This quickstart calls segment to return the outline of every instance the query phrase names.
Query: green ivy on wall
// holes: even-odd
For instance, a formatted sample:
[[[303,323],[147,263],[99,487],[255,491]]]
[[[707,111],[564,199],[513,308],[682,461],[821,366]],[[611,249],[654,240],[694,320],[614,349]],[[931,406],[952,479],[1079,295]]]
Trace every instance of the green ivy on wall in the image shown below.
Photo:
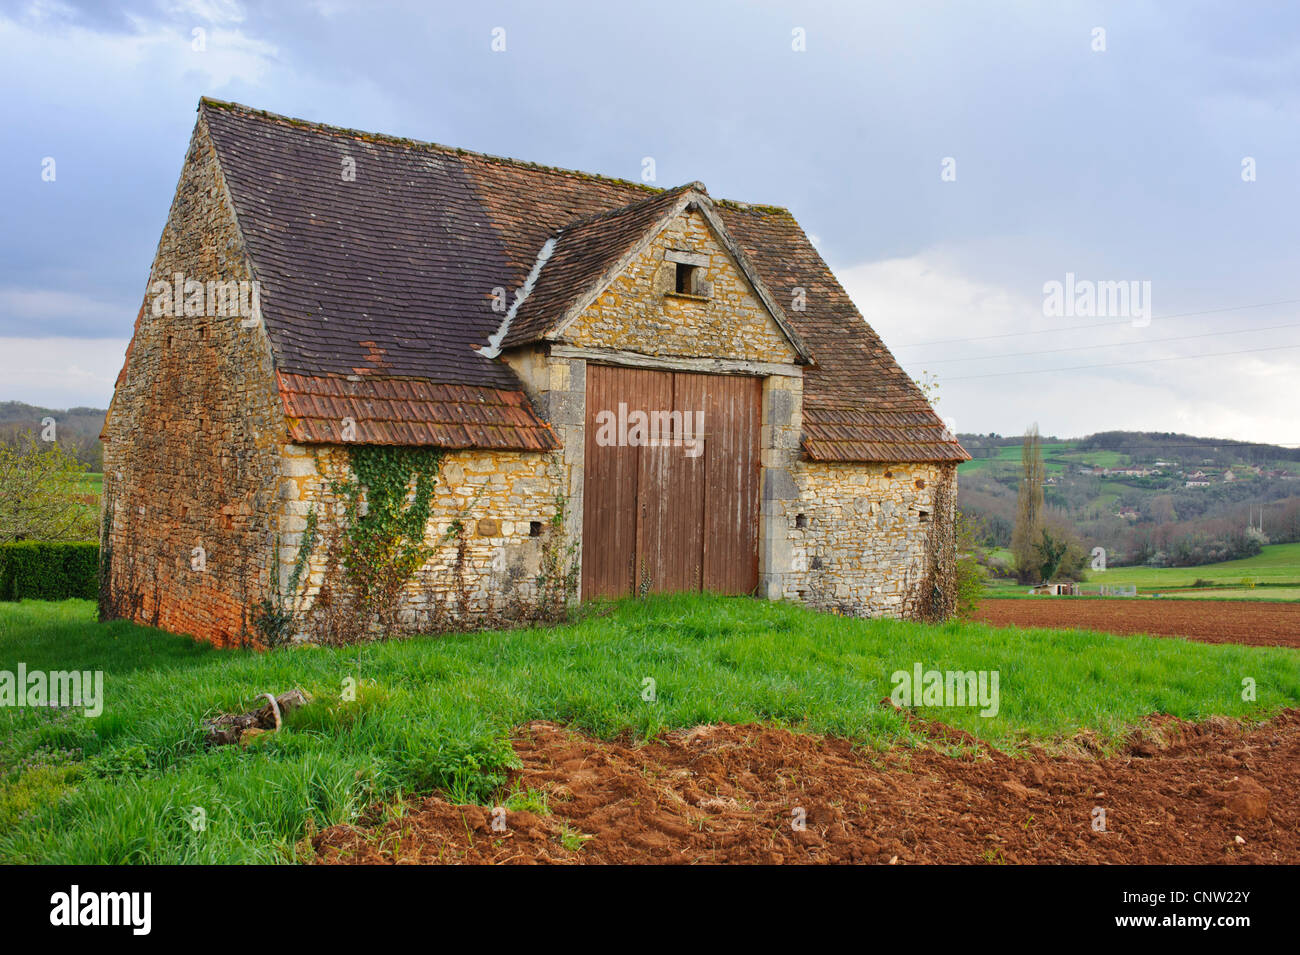
[[[363,619],[377,614],[381,623],[390,626],[402,590],[435,550],[426,541],[425,532],[431,513],[434,489],[443,452],[435,448],[356,445],[349,447],[350,475],[331,482],[335,494],[343,504],[346,529],[341,542],[341,563]]]

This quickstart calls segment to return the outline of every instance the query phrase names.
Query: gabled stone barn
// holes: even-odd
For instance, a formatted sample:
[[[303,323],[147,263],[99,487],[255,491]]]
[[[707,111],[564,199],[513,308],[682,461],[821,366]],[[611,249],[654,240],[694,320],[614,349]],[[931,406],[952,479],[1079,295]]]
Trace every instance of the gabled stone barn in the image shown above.
[[[287,600],[300,636],[302,615],[343,570],[323,553],[331,530],[347,523],[338,484],[359,448],[382,446],[439,450],[424,528],[428,549],[397,597],[401,625],[418,628],[444,612],[464,622],[534,597],[556,532],[580,566],[573,581],[580,597],[698,589],[792,600],[862,615],[927,615],[950,587],[956,465],[968,457],[851,301],[788,211],[711,198],[699,182],[667,189],[307,122],[204,99],[106,423],[101,611],[224,644],[253,638],[254,608],[267,599]]]

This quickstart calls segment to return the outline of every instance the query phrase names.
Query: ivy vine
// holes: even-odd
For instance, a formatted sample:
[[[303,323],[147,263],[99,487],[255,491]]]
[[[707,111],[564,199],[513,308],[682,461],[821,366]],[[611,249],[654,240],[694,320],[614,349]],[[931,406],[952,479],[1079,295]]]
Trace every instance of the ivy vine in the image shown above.
[[[341,564],[356,603],[355,608],[364,620],[377,615],[381,623],[391,627],[402,589],[432,555],[434,548],[426,542],[425,531],[432,512],[433,493],[443,452],[437,448],[354,445],[349,447],[350,473],[330,482],[337,499],[342,503],[345,529],[341,543]]]

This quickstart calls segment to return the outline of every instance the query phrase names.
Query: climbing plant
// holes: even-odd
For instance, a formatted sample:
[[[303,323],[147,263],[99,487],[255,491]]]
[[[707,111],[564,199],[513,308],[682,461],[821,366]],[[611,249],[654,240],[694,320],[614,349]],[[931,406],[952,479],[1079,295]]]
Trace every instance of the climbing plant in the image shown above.
[[[283,592],[279,585],[279,545],[278,534],[273,551],[273,560],[271,572],[272,593],[254,605],[251,615],[251,623],[266,650],[285,645],[292,637],[301,582],[317,538],[318,530],[317,512],[309,512],[293,565]]]
[[[335,593],[335,599],[345,599],[347,612],[363,633],[369,622],[377,621],[386,632],[396,629],[396,617],[402,590],[434,551],[425,538],[442,452],[436,448],[356,445],[349,447],[349,470],[331,480],[331,488],[342,509],[340,530],[332,543],[337,550],[332,560],[342,572],[347,597]]]
[[[566,618],[577,591],[580,566],[577,559],[578,547],[576,540],[566,540],[565,530],[568,501],[562,493],[557,493],[555,499],[555,511],[550,519],[543,535],[540,571],[536,578],[538,598],[535,615],[539,620],[560,621]]]
[[[924,541],[924,564],[921,578],[905,587],[903,617],[934,623],[945,621],[956,612],[958,601],[957,587],[958,583],[956,545],[956,477],[955,467],[944,468],[934,485],[932,500],[933,518]]]

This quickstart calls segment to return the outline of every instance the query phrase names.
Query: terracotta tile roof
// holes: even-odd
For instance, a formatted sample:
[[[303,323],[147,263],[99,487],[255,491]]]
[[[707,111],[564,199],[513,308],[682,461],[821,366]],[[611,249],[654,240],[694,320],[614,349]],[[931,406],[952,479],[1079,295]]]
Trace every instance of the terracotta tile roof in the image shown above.
[[[344,416],[356,420],[359,441],[527,449],[554,447],[554,436],[529,405],[511,368],[478,352],[499,328],[504,315],[492,309],[495,289],[514,299],[548,239],[556,239],[554,251],[513,320],[505,344],[533,340],[571,303],[572,289],[607,270],[680,194],[634,183],[290,119],[204,99],[199,110],[211,133],[262,292],[262,309],[293,434],[300,441],[331,441]],[[958,461],[968,457],[955,441],[943,440],[941,421],[855,308],[788,211],[715,201],[714,210],[775,301],[788,302],[795,286],[807,289],[807,310],[784,315],[815,361],[805,377],[805,450],[814,460]],[[341,174],[348,159],[356,163],[354,180]]]
[[[806,309],[785,312],[814,353],[816,365],[804,371],[804,449],[813,460],[893,462],[936,462],[969,460],[970,456],[948,431],[914,381],[904,371],[855,306],[789,211],[719,202],[718,211],[732,237],[743,247],[761,278],[779,301],[791,301],[796,287],[805,289]]]
[[[538,421],[522,391],[475,386],[439,384],[417,379],[365,379],[358,381],[335,377],[278,373],[279,386],[289,417],[291,439],[303,443],[353,443],[385,445],[433,445],[449,448],[482,448],[543,451],[559,447],[551,428]]]

